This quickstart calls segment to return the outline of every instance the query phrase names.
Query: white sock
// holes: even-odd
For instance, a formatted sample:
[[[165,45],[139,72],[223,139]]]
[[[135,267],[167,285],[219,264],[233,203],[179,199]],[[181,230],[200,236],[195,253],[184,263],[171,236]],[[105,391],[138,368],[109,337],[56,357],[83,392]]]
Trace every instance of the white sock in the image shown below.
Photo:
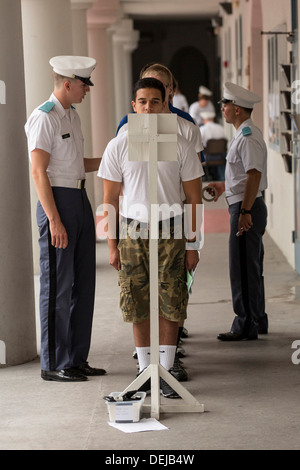
[[[141,372],[147,367],[150,365],[150,347],[136,347],[136,350],[139,364],[140,372]]]
[[[161,345],[159,346],[160,364],[168,371],[173,367],[174,363],[175,356],[176,350],[176,345]]]

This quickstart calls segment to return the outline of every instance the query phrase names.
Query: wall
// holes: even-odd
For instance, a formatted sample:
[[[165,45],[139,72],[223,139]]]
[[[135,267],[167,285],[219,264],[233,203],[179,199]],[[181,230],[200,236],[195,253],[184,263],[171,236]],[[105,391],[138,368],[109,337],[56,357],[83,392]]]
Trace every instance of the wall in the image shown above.
[[[222,82],[231,81],[250,89],[263,97],[261,105],[256,105],[252,116],[254,121],[263,132],[268,149],[268,188],[265,193],[265,199],[269,213],[267,230],[287,259],[294,268],[294,246],[292,242],[292,232],[294,228],[294,184],[292,174],[286,172],[283,159],[279,151],[271,147],[269,143],[268,78],[268,39],[269,35],[263,35],[259,38],[260,28],[264,31],[276,30],[277,26],[285,23],[287,30],[290,30],[291,15],[290,0],[282,0],[276,3],[275,9],[273,0],[240,0],[233,3],[233,13],[229,15],[223,12],[223,25],[220,29],[220,48],[222,56],[221,61],[222,65],[221,70]],[[285,37],[281,35],[280,39],[283,49],[284,62],[288,60],[290,47]],[[232,135],[232,130],[225,126],[229,139]],[[240,26],[242,32],[240,36]],[[237,49],[241,53],[236,53]]]
[[[268,176],[269,186],[266,192],[266,201],[269,213],[268,227],[268,231],[286,257],[289,263],[294,267],[294,245],[292,242],[292,232],[294,229],[294,184],[293,175],[285,171],[284,164],[281,154],[269,147],[268,154]],[[276,3],[276,9],[274,9],[274,3],[270,0],[263,0],[262,4],[263,18],[263,30],[266,31],[274,30],[277,26],[285,24],[288,31],[291,27],[291,19],[290,0],[282,0]],[[267,46],[267,35],[263,41],[264,67],[264,84],[263,82],[265,97],[268,93],[268,80],[267,59],[268,55]],[[268,114],[265,108],[264,123],[264,134],[266,142],[268,142]],[[284,53],[287,63],[290,45],[282,35],[283,44],[285,49]],[[269,14],[272,10],[272,15]]]

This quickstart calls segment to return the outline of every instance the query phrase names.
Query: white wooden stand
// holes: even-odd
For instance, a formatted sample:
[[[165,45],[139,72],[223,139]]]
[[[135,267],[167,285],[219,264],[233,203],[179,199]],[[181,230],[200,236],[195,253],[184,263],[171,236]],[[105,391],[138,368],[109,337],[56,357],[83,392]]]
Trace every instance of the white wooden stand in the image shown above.
[[[150,343],[151,364],[123,391],[135,390],[142,386],[151,377],[151,405],[143,405],[143,411],[150,411],[151,417],[159,419],[160,412],[204,412],[204,405],[199,403],[168,371],[159,364],[159,308],[158,285],[158,206],[157,201],[158,161],[177,161],[177,114],[130,114],[128,118],[128,147],[129,161],[149,161],[149,201],[150,235],[149,243],[150,259]],[[179,402],[178,399],[167,399],[170,404],[160,404],[160,377],[166,381],[182,398],[184,402]]]

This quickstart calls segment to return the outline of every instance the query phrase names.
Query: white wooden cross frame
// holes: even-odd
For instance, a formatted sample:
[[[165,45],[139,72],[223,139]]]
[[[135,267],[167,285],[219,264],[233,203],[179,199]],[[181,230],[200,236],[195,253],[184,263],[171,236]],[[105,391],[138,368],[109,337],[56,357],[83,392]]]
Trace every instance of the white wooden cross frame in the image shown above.
[[[204,405],[199,403],[168,371],[159,364],[159,312],[158,279],[158,206],[157,201],[158,161],[177,161],[177,114],[130,114],[128,118],[128,152],[130,161],[149,161],[149,206],[150,228],[149,250],[150,282],[150,345],[151,363],[123,392],[138,389],[151,377],[151,405],[144,405],[142,410],[146,411],[150,408],[151,417],[158,419],[160,412],[204,412]],[[182,397],[184,403],[169,399],[172,404],[160,404],[160,376]]]

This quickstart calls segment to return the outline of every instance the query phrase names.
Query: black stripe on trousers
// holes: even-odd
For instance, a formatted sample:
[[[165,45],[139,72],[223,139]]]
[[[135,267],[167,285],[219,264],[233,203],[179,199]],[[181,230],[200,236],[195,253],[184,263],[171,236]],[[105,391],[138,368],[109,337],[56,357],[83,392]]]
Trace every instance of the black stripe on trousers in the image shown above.
[[[48,342],[49,364],[50,371],[56,370],[56,354],[55,325],[56,303],[56,287],[57,283],[56,268],[56,249],[51,243],[51,234],[48,221],[48,238],[49,260],[49,284],[50,282],[49,291],[48,318]]]
[[[249,300],[249,286],[248,281],[247,258],[247,236],[245,233],[239,237],[240,261],[241,285],[243,303],[244,307],[247,317],[245,322],[243,334],[248,335],[250,330],[251,320],[251,316]]]

